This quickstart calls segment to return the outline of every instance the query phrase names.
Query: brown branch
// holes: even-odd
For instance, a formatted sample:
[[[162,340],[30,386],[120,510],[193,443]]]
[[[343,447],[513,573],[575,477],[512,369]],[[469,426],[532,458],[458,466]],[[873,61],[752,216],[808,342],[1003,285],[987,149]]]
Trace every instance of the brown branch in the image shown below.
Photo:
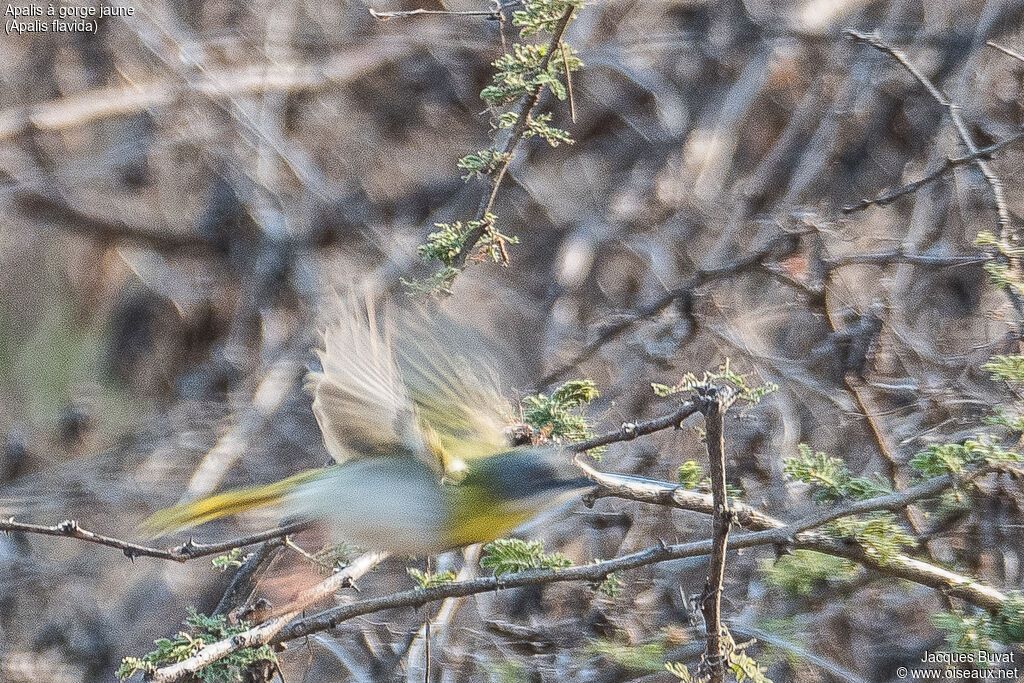
[[[158,232],[118,220],[112,220],[89,215],[62,201],[34,192],[23,191],[14,196],[14,205],[24,215],[36,221],[51,224],[60,229],[103,241],[136,243],[160,252],[201,251],[210,249],[209,241],[194,233],[180,233]]]
[[[731,519],[727,497],[726,484],[724,438],[724,414],[732,400],[724,390],[712,387],[700,396],[701,410],[705,419],[706,434],[705,438],[709,461],[709,468],[714,509],[712,524],[713,543],[707,578],[701,598],[701,609],[705,623],[707,649],[706,656],[710,683],[723,683],[725,674],[725,658],[722,651],[721,598],[723,588],[726,554]]]
[[[812,529],[842,517],[879,510],[898,510],[917,500],[933,497],[945,489],[977,478],[989,472],[1003,469],[995,467],[982,467],[957,474],[941,475],[901,491],[824,511],[788,524],[740,501],[730,501],[733,518],[743,527],[757,531],[787,529],[792,532],[783,542],[783,546],[814,551],[848,559],[878,572],[931,587],[993,613],[1001,608],[1007,597],[1002,591],[975,579],[901,553],[892,556],[883,561],[863,547],[846,539],[835,539]],[[602,497],[614,497],[667,506],[709,515],[714,514],[715,506],[711,495],[684,489],[676,485],[644,478],[599,472],[577,457],[575,462],[602,487],[584,497],[591,502]],[[734,538],[729,544],[734,549],[742,535]]]
[[[870,35],[847,29],[845,34],[858,42],[864,43],[888,55],[898,62],[908,73],[920,83],[934,100],[947,111],[954,128],[964,147],[970,155],[978,155],[979,151],[961,114],[959,106],[948,99],[906,56],[903,52],[885,42],[878,35]],[[1017,236],[1012,227],[1011,217],[1006,204],[1002,181],[993,171],[987,161],[980,156],[972,160],[982,174],[992,191],[996,208],[1000,240],[1007,245],[1017,240]],[[1010,288],[1004,288],[1020,316],[1024,316],[1024,301]],[[1020,264],[1018,257],[1004,253],[1003,256],[1014,274],[1020,274]]]
[[[502,181],[507,172],[514,150],[525,134],[533,111],[537,105],[546,86],[538,85],[520,100],[517,110],[517,117],[502,151],[502,159],[497,168],[490,173],[490,190],[482,199],[474,220],[480,224],[468,233],[462,247],[452,260],[451,265],[457,269],[462,268],[467,258],[481,238],[493,228],[485,219],[492,211]],[[553,57],[558,50],[565,31],[571,19],[575,8],[571,6],[560,19],[555,27],[544,58],[539,67],[539,72],[546,72]]]
[[[716,267],[699,270],[680,286],[667,292],[651,303],[639,309],[632,315],[604,329],[595,340],[589,343],[570,360],[549,373],[540,380],[538,387],[540,389],[562,378],[571,370],[590,358],[603,346],[616,338],[635,323],[658,315],[674,302],[689,300],[696,289],[717,279],[728,278],[742,272],[761,267],[767,259],[789,256],[796,252],[799,246],[799,238],[802,232],[779,234],[762,248],[746,256]]]
[[[682,421],[699,411],[698,404],[694,401],[686,401],[681,403],[677,409],[663,416],[639,423],[624,423],[619,430],[594,437],[588,440],[567,444],[564,449],[571,453],[582,453],[586,451],[613,443],[633,440],[639,437],[669,428],[678,428]]]
[[[266,643],[307,606],[348,586],[382,561],[387,555],[376,552],[370,552],[362,555],[354,560],[347,566],[315,586],[302,592],[286,612],[244,632],[211,644],[199,650],[196,654],[181,662],[156,670],[152,675],[150,680],[161,682],[175,681],[188,674],[194,673],[234,652],[245,648],[258,647]]]
[[[146,81],[142,78],[130,85],[89,90],[57,100],[0,110],[0,140],[7,140],[32,130],[64,130],[98,120],[172,106],[181,99],[195,93],[218,99],[267,92],[291,92],[316,89],[330,85],[350,82],[382,65],[398,59],[413,49],[406,38],[401,41],[377,41],[332,55],[324,64],[310,64],[299,62],[267,63],[220,70],[208,70],[202,78],[187,84],[168,79]]]
[[[598,582],[613,573],[676,559],[707,555],[712,552],[713,540],[707,540],[671,545],[661,544],[624,556],[591,564],[555,570],[531,570],[499,577],[487,577],[424,589],[415,589],[332,608],[295,622],[282,630],[271,642],[278,643],[326,630],[355,617],[390,609],[419,606],[440,600],[511,588],[560,582],[577,581]],[[745,534],[736,537],[731,545],[735,549],[767,545],[784,541],[788,530],[773,529]]]
[[[984,257],[964,256],[954,256],[946,257],[921,254],[913,254],[900,251],[894,251],[870,254],[854,254],[838,257],[821,259],[822,268],[827,271],[842,267],[854,265],[875,265],[884,266],[901,263],[932,267],[957,267],[982,264],[990,260]]]
[[[1021,55],[1019,52],[998,44],[993,41],[987,41],[987,45],[1021,62],[1024,62],[1024,55]]]
[[[394,18],[405,18],[423,15],[466,16],[478,16],[485,17],[489,19],[497,19],[501,10],[499,9],[480,11],[474,11],[432,10],[421,8],[411,10],[399,11],[391,11],[379,12],[369,7],[369,14],[375,18],[383,21]]]
[[[773,544],[804,548],[852,559],[881,572],[947,591],[991,612],[997,611],[1008,597],[1001,591],[978,581],[903,555],[893,556],[884,565],[859,547],[805,530],[827,516],[862,513],[904,504],[909,500],[932,495],[953,483],[980,476],[981,471],[962,473],[959,479],[946,475],[898,493],[852,504],[840,510],[833,510],[787,525],[743,503],[731,502],[736,521],[754,527],[768,527],[735,536],[729,542],[729,548],[735,550]],[[332,628],[349,619],[389,609],[416,607],[435,601],[516,587],[571,581],[600,581],[613,573],[680,558],[710,555],[714,546],[714,539],[686,543],[655,546],[624,556],[591,564],[555,570],[533,570],[500,577],[487,577],[424,589],[415,589],[332,608],[294,622],[283,629],[271,642],[280,643]],[[599,497],[612,496],[662,504],[712,514],[714,510],[712,496],[684,490],[667,483],[595,472],[599,482],[614,481],[614,486],[601,488],[595,495]],[[637,492],[633,498],[626,492]]]
[[[272,561],[285,547],[285,538],[279,537],[264,542],[249,558],[245,560],[235,573],[228,587],[223,594],[211,616],[226,616],[234,610],[244,605],[253,593],[260,578],[269,568]]]
[[[349,619],[383,610],[419,606],[432,602],[509,588],[567,581],[601,581],[611,573],[676,559],[712,554],[723,541],[717,538],[674,545],[662,544],[628,555],[587,565],[555,570],[534,570],[501,577],[489,577],[387,595],[329,609],[296,621],[291,621],[303,607],[335,591],[380,561],[382,556],[372,553],[363,556],[343,571],[345,577],[334,576],[303,594],[288,612],[229,639],[212,644],[184,662],[156,671],[154,681],[172,681],[187,673],[193,673],[239,649],[280,643],[330,629]],[[881,563],[866,550],[806,530],[841,516],[897,507],[917,498],[932,495],[955,482],[981,476],[983,467],[955,478],[951,475],[937,477],[911,489],[865,501],[861,501],[786,525],[737,502],[735,519],[741,523],[759,523],[771,527],[735,536],[729,545],[734,549],[771,545],[792,545],[852,558],[871,568],[946,590],[990,611],[997,611],[1007,597],[995,588],[900,554]],[[618,492],[602,495],[618,495],[624,491],[638,491],[638,500],[649,500],[654,493],[660,502],[676,501],[676,494],[696,497],[705,512],[721,510],[712,497],[683,491],[664,483],[597,473],[597,481],[612,479]],[[596,445],[622,438],[623,431],[590,440]],[[721,438],[721,431],[709,426],[709,439]],[[712,446],[717,458],[722,453]]]
[[[964,156],[952,158],[947,158],[941,166],[919,179],[892,190],[882,193],[871,199],[865,199],[853,205],[843,207],[840,212],[847,214],[863,210],[873,206],[885,206],[904,196],[915,192],[925,185],[938,179],[957,167],[988,159],[996,152],[1015,143],[1024,138],[1024,128],[1005,139]]]
[[[28,523],[17,522],[12,518],[0,521],[0,532],[13,533],[29,533],[52,536],[71,538],[119,549],[128,557],[132,559],[143,556],[180,562],[185,562],[192,559],[218,554],[298,532],[310,526],[309,522],[297,523],[229,540],[213,543],[197,543],[190,539],[186,543],[170,548],[158,548],[139,544],[100,534],[81,528],[76,520],[69,519],[51,526]]]

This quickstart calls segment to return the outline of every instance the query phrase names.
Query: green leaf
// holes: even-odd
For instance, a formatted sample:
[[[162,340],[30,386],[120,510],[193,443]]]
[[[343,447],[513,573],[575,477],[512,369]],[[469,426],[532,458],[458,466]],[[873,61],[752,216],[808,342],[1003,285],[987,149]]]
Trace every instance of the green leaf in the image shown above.
[[[159,638],[154,641],[157,649],[141,657],[124,657],[116,674],[123,680],[138,672],[149,675],[159,668],[186,660],[208,644],[232,637],[251,628],[251,623],[241,621],[236,624],[229,624],[224,616],[208,616],[192,610],[184,622],[189,630],[180,632],[173,638]],[[197,673],[196,678],[204,683],[242,683],[251,669],[262,662],[277,667],[277,658],[270,646],[264,645],[257,648],[244,648],[210,664]]]
[[[570,567],[573,563],[560,553],[554,553],[546,554],[542,543],[538,541],[526,541],[519,539],[498,539],[485,545],[480,563],[481,567],[492,568],[495,576],[499,576],[534,569],[560,569]]]
[[[457,576],[455,572],[450,570],[435,573],[428,571],[424,571],[414,568],[407,568],[407,572],[412,579],[418,584],[418,588],[422,590],[439,586],[448,585],[452,583],[456,580]]]
[[[691,460],[686,462],[678,468],[677,474],[679,485],[687,489],[696,489],[703,479],[701,469],[699,465],[696,461]]]
[[[600,395],[592,379],[568,381],[555,390],[550,397],[540,394],[524,398],[524,421],[545,438],[557,441],[567,441],[571,442],[584,440],[592,436],[588,422],[581,410]]]
[[[859,566],[848,560],[808,550],[796,550],[792,554],[784,555],[776,561],[766,559],[761,561],[759,568],[768,583],[781,589],[792,598],[811,594],[815,587],[824,583],[846,583],[858,573]]]

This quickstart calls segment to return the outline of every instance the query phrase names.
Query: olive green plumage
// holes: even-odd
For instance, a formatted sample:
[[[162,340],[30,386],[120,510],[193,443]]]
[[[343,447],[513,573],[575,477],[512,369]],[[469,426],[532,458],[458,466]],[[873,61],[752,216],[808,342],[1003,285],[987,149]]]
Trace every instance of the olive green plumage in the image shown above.
[[[328,450],[338,465],[304,472],[269,485],[231,490],[157,512],[142,525],[151,535],[184,529],[227,515],[270,506],[283,515],[324,522],[337,539],[369,548],[404,554],[431,554],[472,543],[489,541],[505,535],[542,512],[563,504],[592,485],[571,463],[569,456],[550,446],[509,448],[504,437],[507,407],[498,390],[484,345],[476,344],[471,355],[458,353],[472,333],[440,316],[407,315],[400,326],[378,317],[372,305],[349,300],[338,303],[317,354],[323,369],[310,373],[306,384],[313,396],[312,408]]]

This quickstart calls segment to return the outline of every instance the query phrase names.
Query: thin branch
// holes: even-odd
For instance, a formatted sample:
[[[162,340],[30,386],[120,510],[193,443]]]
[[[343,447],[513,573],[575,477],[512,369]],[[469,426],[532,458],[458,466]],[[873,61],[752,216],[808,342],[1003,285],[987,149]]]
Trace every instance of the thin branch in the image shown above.
[[[575,101],[572,83],[572,73],[569,67],[567,51],[564,43],[559,42],[559,48],[561,55],[566,82],[566,88],[568,97],[571,121],[575,123],[577,118],[576,113]]]
[[[334,627],[343,622],[356,617],[389,609],[420,606],[435,601],[524,586],[573,581],[599,582],[613,573],[676,559],[708,555],[712,552],[713,540],[707,540],[671,545],[658,545],[624,556],[591,564],[555,570],[531,570],[499,577],[487,577],[424,589],[415,589],[332,608],[295,622],[284,629],[270,642],[277,643],[302,637]],[[784,540],[786,531],[779,529],[746,533],[736,537],[731,546],[735,549],[772,544]]]
[[[474,220],[481,224],[468,233],[462,247],[452,260],[452,266],[458,269],[462,268],[478,241],[492,228],[485,219],[492,211],[502,181],[507,172],[514,150],[525,134],[533,111],[539,102],[545,86],[541,84],[534,87],[533,91],[524,96],[520,101],[517,110],[517,117],[502,151],[502,162],[489,174],[490,184],[489,192],[482,199]],[[555,28],[544,58],[539,67],[539,72],[546,72],[553,57],[558,50],[561,41],[575,8],[571,6],[560,19]]]
[[[6,520],[0,520],[0,532],[11,533],[29,533],[52,536],[71,538],[119,549],[128,557],[132,559],[143,556],[180,562],[185,562],[192,559],[228,552],[233,549],[252,545],[298,532],[311,526],[308,522],[297,523],[229,540],[213,543],[197,543],[190,539],[186,543],[170,548],[160,548],[143,545],[96,533],[82,528],[76,520],[68,519],[51,526],[28,523],[16,522],[13,517]]]
[[[822,266],[826,271],[852,265],[876,265],[885,266],[900,263],[904,263],[932,267],[957,267],[982,264],[988,261],[987,257],[963,256],[952,256],[946,257],[921,254],[911,254],[899,251],[871,254],[854,254],[831,258],[823,258],[821,262]]]
[[[373,70],[398,59],[413,49],[406,38],[401,41],[376,41],[331,56],[323,65],[295,62],[256,64],[234,69],[210,70],[204,78],[188,84],[180,84],[170,79],[140,80],[130,85],[89,90],[61,99],[8,109],[0,110],[0,140],[8,140],[31,130],[64,130],[98,120],[172,106],[181,99],[197,93],[214,98],[224,98],[272,91],[293,92],[350,82]]]
[[[223,594],[211,616],[221,615],[226,616],[234,610],[244,605],[252,594],[260,578],[269,568],[272,561],[284,549],[287,537],[271,539],[265,542],[245,560],[235,573],[228,587]]]
[[[432,10],[420,8],[412,10],[379,12],[369,7],[369,12],[371,16],[382,21],[394,18],[405,18],[422,15],[468,16],[478,16],[485,17],[489,19],[497,19],[499,16],[500,9],[484,11],[464,11],[442,10]]]
[[[946,488],[968,481],[1001,468],[991,467],[935,477],[905,490],[815,514],[788,525],[784,522],[740,501],[729,501],[733,517],[742,527],[759,531],[785,529],[794,530],[782,545],[796,549],[806,549],[847,559],[882,573],[934,588],[948,595],[959,598],[990,612],[998,611],[1007,598],[1005,593],[976,579],[956,573],[901,553],[882,560],[861,546],[846,539],[835,539],[812,529],[841,517],[879,510],[897,510],[917,500],[934,496]],[[711,495],[688,490],[672,484],[638,477],[609,474],[594,470],[577,455],[576,464],[602,487],[584,497],[586,502],[605,497],[614,497],[662,505],[705,514],[714,514],[714,503]],[[737,548],[737,536],[730,543],[730,547]]]
[[[761,267],[767,259],[789,256],[796,252],[799,246],[799,236],[804,233],[782,233],[771,240],[762,248],[746,256],[716,267],[699,270],[680,286],[667,292],[651,303],[639,309],[630,316],[604,329],[595,340],[589,343],[570,360],[553,370],[540,380],[538,387],[542,388],[562,378],[565,374],[590,358],[603,346],[617,337],[638,321],[651,318],[661,313],[676,301],[687,301],[693,296],[694,290],[712,281],[733,276],[739,273]]]
[[[916,66],[912,64],[903,52],[885,42],[878,35],[871,35],[848,29],[845,34],[855,40],[869,45],[875,49],[889,55],[914,77],[939,105],[946,109],[957,133],[964,147],[970,155],[977,155],[979,151],[961,114],[959,106],[948,99]],[[1002,181],[982,157],[973,159],[992,191],[996,208],[1000,240],[1007,245],[1017,240],[1006,203]],[[1005,288],[1019,315],[1024,315],[1024,302],[1013,292],[1012,288]],[[1019,259],[1011,255],[1003,255],[1014,273],[1020,273]]]
[[[915,192],[925,185],[940,178],[955,168],[991,158],[993,154],[1015,143],[1024,138],[1024,128],[1009,137],[962,157],[949,158],[938,168],[919,179],[895,189],[882,193],[871,199],[865,199],[853,205],[841,208],[842,213],[848,214],[863,210],[873,206],[885,206],[904,196]]]
[[[582,453],[589,450],[614,443],[634,440],[639,437],[669,428],[678,428],[683,420],[700,411],[696,401],[684,401],[674,411],[663,416],[639,423],[624,423],[619,430],[594,437],[588,440],[567,444],[564,449],[571,453]]]
[[[656,546],[613,559],[557,570],[534,570],[498,577],[487,577],[424,589],[417,589],[348,604],[326,610],[288,625],[270,643],[279,643],[330,629],[347,620],[384,610],[419,606],[440,600],[523,586],[572,581],[599,582],[612,573],[676,559],[710,555],[714,546],[714,539],[686,543]],[[729,548],[735,550],[773,544],[805,548],[852,559],[881,572],[943,590],[991,612],[997,611],[1007,599],[1006,594],[981,582],[903,555],[892,556],[883,563],[856,546],[805,530],[814,520],[809,518],[788,526],[742,503],[731,502],[739,523],[769,520],[776,526],[735,536],[729,541]],[[668,492],[667,501],[692,499],[699,502],[700,512],[712,513],[714,506],[711,496],[682,490],[666,483],[597,473],[604,477],[611,477],[622,486],[641,488],[639,500],[651,501],[649,494],[660,488],[659,497]],[[872,501],[860,501],[855,505],[858,512],[887,508],[894,503],[889,495]],[[674,505],[683,509],[694,509],[699,506]],[[644,487],[637,486],[638,482],[644,482]]]
[[[502,577],[489,577],[421,590],[412,590],[332,608],[293,622],[303,608],[356,579],[384,558],[380,553],[369,553],[355,560],[348,568],[300,595],[289,611],[232,638],[209,645],[188,660],[155,672],[154,681],[171,681],[198,670],[242,648],[283,642],[329,629],[349,619],[387,609],[419,606],[431,602],[509,588],[565,581],[599,581],[616,572],[675,559],[713,554],[719,538],[668,546],[663,544],[621,557],[584,566],[548,571],[530,571]],[[901,554],[881,561],[859,546],[807,530],[839,517],[881,509],[893,509],[984,473],[984,467],[966,473],[938,477],[906,490],[821,513],[787,525],[741,503],[732,503],[733,517],[738,523],[761,529],[734,537],[729,545],[734,549],[777,545],[811,549],[851,559],[878,571],[940,589],[990,611],[997,611],[1007,598],[999,589]],[[710,513],[717,509],[713,497],[679,489],[665,483],[597,472],[582,464],[598,483],[606,486],[593,496],[613,495]],[[628,439],[674,425],[698,409],[691,401],[669,415],[638,425],[626,425],[620,430],[575,445],[575,452]],[[713,428],[708,435],[715,439]]]
[[[725,658],[722,651],[721,597],[724,579],[726,554],[731,520],[726,488],[724,436],[724,414],[735,395],[728,396],[723,389],[713,388],[701,395],[701,411],[705,418],[706,440],[714,511],[712,521],[713,545],[706,582],[701,598],[701,609],[705,623],[707,648],[706,655],[710,683],[723,683],[725,674]]]
[[[1018,52],[998,44],[993,41],[987,41],[987,45],[1021,62],[1024,62],[1024,56]]]
[[[151,680],[159,682],[175,681],[188,674],[194,673],[238,650],[251,647],[258,647],[266,643],[307,606],[338,591],[351,584],[382,561],[387,556],[383,553],[369,552],[353,560],[349,565],[313,587],[302,592],[286,612],[244,632],[204,647],[194,655],[183,661],[157,670],[152,675]]]

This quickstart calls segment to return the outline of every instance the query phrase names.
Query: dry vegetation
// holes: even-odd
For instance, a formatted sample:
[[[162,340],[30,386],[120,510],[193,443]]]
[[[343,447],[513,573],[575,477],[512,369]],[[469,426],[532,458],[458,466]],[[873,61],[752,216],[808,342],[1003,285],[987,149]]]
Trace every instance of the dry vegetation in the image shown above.
[[[567,378],[592,378],[601,394],[586,410],[596,435],[674,412],[679,397],[658,397],[650,388],[729,363],[753,385],[780,386],[754,407],[734,406],[725,415],[726,480],[743,492],[734,539],[822,510],[783,469],[800,444],[842,459],[854,475],[880,475],[901,490],[918,482],[910,458],[932,444],[961,443],[987,429],[1013,450],[1020,431],[984,424],[995,406],[1012,406],[1018,387],[981,368],[992,355],[1020,353],[1016,234],[1024,208],[1022,117],[1024,2],[600,0],[580,8],[565,34],[585,66],[571,77],[572,105],[543,93],[539,107],[576,140],[553,148],[534,138],[519,144],[492,207],[511,263],[471,258],[441,305],[498,340],[510,362],[502,377],[511,399],[551,390]],[[416,252],[437,223],[472,220],[490,187],[486,179],[461,180],[458,159],[491,144],[490,118],[479,95],[516,32],[512,24],[474,15],[376,17],[359,1],[117,0],[137,15],[100,21],[98,33],[0,37],[0,436],[0,514],[47,527],[67,518],[110,538],[134,540],[136,524],[155,508],[229,484],[271,481],[327,460],[302,384],[327,290],[359,280],[401,297],[407,281],[435,272]],[[968,470],[978,486],[954,513],[913,499],[894,506],[899,527],[918,542],[883,563],[852,541],[800,536],[797,547],[833,546],[858,562],[814,568],[774,561],[788,536],[726,555],[722,619],[775,681],[886,681],[947,642],[932,616],[953,608],[984,615],[1021,588],[1021,488],[1013,476]],[[709,571],[707,551],[624,570],[613,597],[582,580],[538,583],[365,614],[289,644],[279,661],[286,681],[423,680],[453,681],[672,681],[664,661],[696,663],[705,647],[697,596]],[[217,572],[206,558],[180,563],[68,539],[19,532],[0,537],[0,681],[111,681],[120,661],[179,629],[189,607],[213,613],[236,569]],[[710,495],[662,492],[659,506],[609,481],[589,507],[578,505],[526,533],[578,565],[712,537]],[[701,417],[610,447],[595,469],[671,482],[690,459],[708,473]],[[425,559],[390,558],[336,598],[341,605],[414,589],[406,567],[429,568]],[[278,520],[252,515],[203,526],[196,541],[218,541],[273,528]],[[471,555],[437,557],[430,570],[455,569],[466,582],[491,575]],[[914,561],[979,580],[966,587],[927,582]],[[278,559],[266,582],[306,560],[273,541],[262,550]],[[857,204],[935,172],[937,178],[876,207]],[[429,1],[371,5],[375,11],[442,8]],[[462,0],[447,10],[491,11],[492,4]],[[1008,265],[1005,287],[991,277],[992,263]],[[970,155],[1007,139],[989,158]],[[983,231],[995,244],[974,246]]]

